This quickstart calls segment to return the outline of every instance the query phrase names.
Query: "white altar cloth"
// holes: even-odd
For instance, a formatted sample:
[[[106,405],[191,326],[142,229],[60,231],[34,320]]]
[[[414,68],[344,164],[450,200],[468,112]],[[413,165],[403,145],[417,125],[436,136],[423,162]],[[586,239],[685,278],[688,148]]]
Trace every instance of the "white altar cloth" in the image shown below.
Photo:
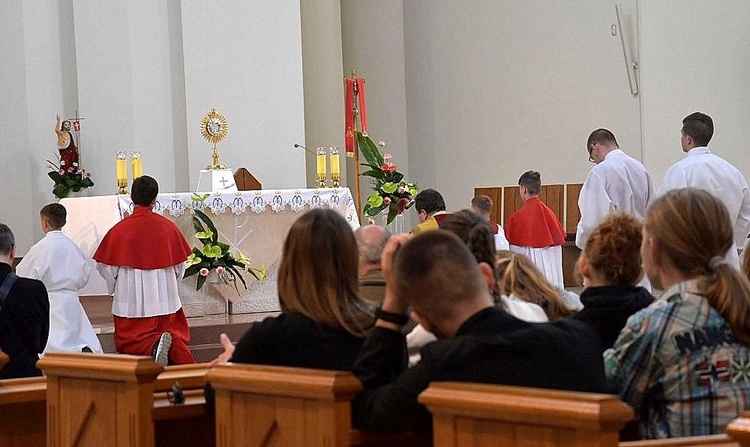
[[[158,195],[154,211],[174,221],[192,247],[202,247],[201,243],[195,238],[192,220],[194,208],[200,209],[214,221],[221,241],[229,244],[232,250],[239,250],[250,259],[251,267],[267,266],[268,275],[265,281],[258,283],[248,274],[244,274],[249,290],[240,289],[240,297],[231,286],[207,284],[201,291],[195,292],[195,277],[185,279],[180,286],[180,294],[188,317],[224,311],[224,298],[232,299],[234,313],[278,311],[278,301],[276,285],[278,264],[284,239],[288,230],[301,212],[312,208],[329,207],[340,212],[354,229],[360,226],[352,196],[348,188],[324,189],[267,190],[205,193],[199,195],[208,196],[202,201],[194,201],[194,193],[164,193]],[[69,217],[62,231],[79,245],[86,256],[91,257],[108,230],[132,211],[133,203],[127,195],[61,199],[61,203],[66,207]],[[106,283],[94,268],[89,283],[80,291],[81,295],[107,295]]]

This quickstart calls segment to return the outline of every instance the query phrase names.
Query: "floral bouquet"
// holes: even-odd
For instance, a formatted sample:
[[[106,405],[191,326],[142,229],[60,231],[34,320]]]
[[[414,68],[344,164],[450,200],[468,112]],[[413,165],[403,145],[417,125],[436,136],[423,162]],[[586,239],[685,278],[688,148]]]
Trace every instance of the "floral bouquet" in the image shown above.
[[[50,169],[48,176],[53,180],[55,184],[52,191],[55,196],[60,199],[67,197],[71,191],[76,192],[86,188],[94,186],[94,182],[91,179],[91,174],[86,172],[85,169],[81,169],[78,163],[73,163],[72,166],[65,166],[65,160],[59,160],[59,166],[49,160],[46,160]]]
[[[194,209],[193,225],[196,232],[195,235],[203,245],[203,248],[194,247],[186,262],[186,268],[183,278],[198,274],[196,290],[201,290],[210,272],[215,269],[220,283],[234,285],[239,296],[237,280],[241,282],[244,288],[248,289],[246,283],[239,270],[249,273],[259,281],[263,281],[266,276],[266,269],[264,265],[259,268],[249,267],[249,260],[239,251],[236,258],[229,252],[229,245],[218,241],[218,231],[210,218],[200,210]],[[194,197],[194,201],[204,201],[209,195]]]
[[[378,146],[385,148],[385,142],[381,141],[377,145],[367,136],[358,132],[359,147],[367,163],[361,165],[371,168],[359,175],[373,178],[373,192],[368,198],[363,210],[364,214],[371,218],[377,215],[383,210],[388,209],[387,221],[389,225],[396,216],[412,206],[414,202],[414,197],[418,192],[417,184],[405,181],[403,174],[396,170],[397,166],[391,162],[391,154],[387,152],[383,154]]]

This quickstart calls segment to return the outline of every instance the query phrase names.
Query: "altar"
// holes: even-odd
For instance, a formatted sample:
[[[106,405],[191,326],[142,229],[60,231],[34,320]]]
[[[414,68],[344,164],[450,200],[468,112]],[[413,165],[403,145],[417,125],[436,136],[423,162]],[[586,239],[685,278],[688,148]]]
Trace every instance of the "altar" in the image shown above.
[[[203,247],[196,237],[192,221],[195,209],[201,210],[212,219],[219,233],[219,240],[230,245],[232,253],[239,251],[250,260],[249,265],[256,268],[265,266],[267,274],[265,281],[258,281],[249,274],[243,274],[248,287],[245,291],[240,284],[238,293],[232,285],[207,282],[200,291],[196,291],[196,276],[182,280],[179,291],[187,317],[224,313],[230,300],[233,314],[278,311],[277,276],[284,238],[292,224],[302,212],[313,208],[328,207],[341,213],[355,230],[360,225],[352,194],[347,188],[322,189],[268,190],[202,193],[162,193],[157,196],[154,211],[172,220],[182,232],[191,247]],[[132,211],[133,205],[128,195],[64,198],[59,202],[67,208],[68,216],[63,232],[79,246],[86,256],[90,258],[109,229]],[[89,283],[80,291],[80,295],[107,295],[106,284],[95,268],[95,261],[90,260],[93,268]]]

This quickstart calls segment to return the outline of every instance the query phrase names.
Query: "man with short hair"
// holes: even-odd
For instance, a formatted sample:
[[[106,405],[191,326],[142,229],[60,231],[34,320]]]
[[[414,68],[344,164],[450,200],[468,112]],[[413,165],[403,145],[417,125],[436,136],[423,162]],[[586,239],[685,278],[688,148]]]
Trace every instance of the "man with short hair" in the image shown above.
[[[49,330],[49,300],[43,283],[35,279],[24,278],[16,276],[11,267],[15,256],[15,239],[10,227],[0,223],[0,349],[9,357],[9,361],[0,371],[0,379],[41,376],[42,372],[36,368],[36,363],[47,342]]]
[[[445,203],[441,194],[437,191],[433,189],[425,189],[418,193],[415,199],[414,207],[419,217],[420,223],[412,228],[410,234],[414,235],[431,230],[438,229],[441,221],[447,216]]]
[[[576,246],[583,249],[588,238],[604,217],[612,213],[623,212],[643,220],[647,206],[654,194],[654,189],[650,176],[641,162],[629,156],[620,149],[613,132],[600,128],[590,134],[587,141],[589,161],[596,164],[589,173],[580,192],[578,203],[581,215],[576,234]]]
[[[490,225],[493,230],[495,245],[495,250],[509,250],[509,243],[506,237],[504,229],[496,222],[490,219],[490,214],[493,207],[493,201],[488,195],[478,195],[471,200],[472,211],[480,215],[489,221]]]
[[[141,176],[133,181],[131,195],[134,206],[133,213],[112,227],[102,240],[93,257],[98,262],[97,269],[105,280],[110,292],[114,294],[113,305],[113,315],[115,330],[115,346],[118,353],[140,355],[151,355],[161,365],[195,363],[195,359],[187,345],[190,339],[190,332],[178,292],[178,285],[183,276],[186,260],[191,250],[178,228],[168,219],[152,211],[158,192],[158,185],[155,179],[148,176]]]
[[[735,246],[730,249],[726,256],[727,261],[738,269],[740,265],[738,250],[743,247],[750,231],[750,190],[742,173],[734,166],[709,150],[708,145],[714,133],[714,126],[711,117],[700,112],[695,112],[682,119],[681,146],[686,156],[671,166],[667,171],[656,195],[657,197],[665,194],[670,190],[687,187],[700,188],[706,190],[722,201],[727,208],[733,225]]]
[[[89,279],[91,267],[79,247],[60,231],[66,222],[67,214],[65,207],[57,202],[43,206],[40,212],[41,226],[46,236],[32,247],[16,268],[16,272],[21,276],[37,279],[43,282],[49,295],[50,311],[50,327],[48,340],[44,352],[88,352],[103,353],[102,347],[88,317],[79,300],[78,291],[85,286]]]
[[[410,239],[408,235],[394,235],[383,251],[383,269],[386,280],[386,293],[382,308],[376,311],[376,325],[368,334],[353,369],[355,375],[363,382],[364,389],[353,402],[353,421],[357,428],[387,432],[405,431],[430,432],[431,416],[427,409],[416,400],[432,381],[448,380],[489,383],[605,393],[607,389],[599,344],[594,333],[583,323],[567,319],[551,323],[527,323],[494,306],[490,292],[495,280],[492,268],[486,263],[478,263],[465,244],[455,234],[436,229]],[[399,331],[408,319],[406,313],[411,306],[411,317],[439,338],[421,349],[421,362],[408,369],[405,336]]]
[[[388,230],[377,225],[366,225],[356,229],[354,233],[358,247],[359,255],[359,293],[360,297],[376,306],[382,302],[385,292],[385,282],[381,267],[381,258],[383,249],[391,235]]]
[[[549,282],[560,288],[564,288],[564,280],[562,266],[562,246],[565,241],[566,233],[557,216],[539,197],[541,189],[541,177],[539,172],[533,171],[526,171],[519,179],[519,193],[525,204],[507,220],[505,228],[511,251],[527,256],[545,276]]]

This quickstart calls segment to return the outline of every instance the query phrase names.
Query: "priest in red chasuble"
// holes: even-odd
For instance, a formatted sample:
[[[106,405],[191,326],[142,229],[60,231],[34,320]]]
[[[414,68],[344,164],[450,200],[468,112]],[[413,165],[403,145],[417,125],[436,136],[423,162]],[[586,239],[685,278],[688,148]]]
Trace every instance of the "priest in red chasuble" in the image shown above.
[[[178,292],[178,285],[182,278],[186,260],[191,250],[178,228],[168,219],[152,211],[158,192],[158,185],[155,179],[148,176],[141,176],[133,181],[131,196],[134,206],[133,214],[125,218],[108,231],[93,257],[97,262],[97,268],[107,284],[109,292],[113,294],[113,313],[116,351],[120,353],[138,355],[150,355],[161,365],[196,363],[187,345],[190,339],[189,329]]]
[[[525,202],[523,206],[508,219],[505,228],[506,236],[510,245],[510,251],[527,255],[543,273],[552,284],[562,288],[564,285],[562,267],[562,246],[565,241],[566,234],[559,220],[551,209],[538,197],[541,187],[541,178],[539,172],[533,171],[527,171],[519,179],[520,193]]]

